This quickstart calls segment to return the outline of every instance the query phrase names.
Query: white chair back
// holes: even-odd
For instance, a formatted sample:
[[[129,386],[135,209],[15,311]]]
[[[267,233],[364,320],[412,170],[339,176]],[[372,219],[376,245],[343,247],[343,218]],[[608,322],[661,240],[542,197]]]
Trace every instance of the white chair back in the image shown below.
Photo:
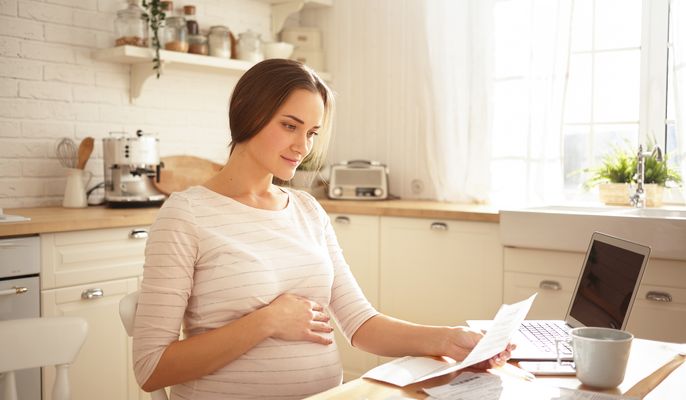
[[[52,391],[54,400],[70,400],[71,396],[68,377],[68,368],[75,360],[86,338],[88,327],[86,319],[74,317],[49,317],[44,318],[31,318],[0,321],[0,379],[4,380],[5,387],[4,400],[18,400],[14,371],[24,369],[55,365],[56,369],[56,376]]]
[[[135,317],[137,307],[139,294],[139,290],[127,295],[119,301],[119,312],[122,323],[128,335],[133,337]],[[169,400],[165,389],[159,389],[151,393],[151,400]]]

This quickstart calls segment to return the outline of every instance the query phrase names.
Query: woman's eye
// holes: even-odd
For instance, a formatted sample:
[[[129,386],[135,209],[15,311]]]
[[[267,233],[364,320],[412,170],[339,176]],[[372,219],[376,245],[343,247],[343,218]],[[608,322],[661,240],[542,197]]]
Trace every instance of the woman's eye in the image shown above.
[[[310,137],[317,136],[318,134],[318,132],[314,131],[310,132],[308,132],[308,137]]]
[[[290,130],[292,131],[296,129],[296,126],[292,124],[284,123],[283,122],[283,126],[288,130]]]

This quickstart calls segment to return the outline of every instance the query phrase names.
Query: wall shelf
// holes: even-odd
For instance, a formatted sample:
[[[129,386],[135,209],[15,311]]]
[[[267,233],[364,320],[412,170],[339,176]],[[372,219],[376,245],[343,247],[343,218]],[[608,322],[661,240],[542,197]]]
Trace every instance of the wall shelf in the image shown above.
[[[304,9],[310,9],[326,7],[332,7],[333,3],[333,0],[261,0],[264,2],[271,4],[272,10],[272,33],[276,36],[283,28],[285,22],[289,15],[300,11]]]
[[[153,68],[152,60],[154,56],[154,49],[132,46],[120,46],[111,48],[100,49],[93,51],[93,58],[97,60],[131,65],[130,99],[133,103],[140,95],[145,84],[150,78],[154,78],[156,74]],[[227,71],[242,74],[255,64],[241,60],[229,59],[170,51],[160,50],[163,71],[170,67],[177,67],[196,69],[216,72]],[[317,72],[323,80],[330,80],[330,74],[322,72]]]

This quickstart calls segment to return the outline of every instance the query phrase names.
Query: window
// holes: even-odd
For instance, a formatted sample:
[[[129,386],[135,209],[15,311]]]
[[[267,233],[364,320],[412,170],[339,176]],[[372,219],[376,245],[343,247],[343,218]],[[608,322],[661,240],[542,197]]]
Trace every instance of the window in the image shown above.
[[[587,177],[581,170],[595,165],[616,146],[634,148],[652,138],[670,155],[678,144],[676,130],[673,92],[668,90],[668,53],[666,45],[668,34],[669,0],[577,0],[571,1],[501,0],[495,2],[495,93],[492,165],[493,200],[497,203],[508,201],[530,203],[537,200],[582,199],[596,200],[593,196],[583,192],[582,185]],[[549,116],[532,115],[536,108],[521,106],[526,102],[541,101],[529,93],[529,100],[518,95],[542,79],[565,81],[563,85],[548,84],[550,91],[557,90],[561,99],[559,116],[555,114],[555,102]],[[537,24],[537,20],[557,20],[548,34],[557,40],[554,46],[548,46],[550,63],[560,63],[564,57],[566,71],[564,78],[554,67],[541,73],[531,60],[541,48],[539,41],[531,32]],[[547,122],[544,132],[532,134],[538,119]],[[548,186],[533,195],[531,185]],[[669,162],[676,164],[682,162],[676,154]],[[536,151],[536,144],[543,142],[544,151]],[[528,191],[521,191],[522,182],[527,182]],[[563,54],[554,52],[561,47],[567,51]],[[546,195],[557,191],[558,197]],[[544,95],[542,101],[551,101]]]

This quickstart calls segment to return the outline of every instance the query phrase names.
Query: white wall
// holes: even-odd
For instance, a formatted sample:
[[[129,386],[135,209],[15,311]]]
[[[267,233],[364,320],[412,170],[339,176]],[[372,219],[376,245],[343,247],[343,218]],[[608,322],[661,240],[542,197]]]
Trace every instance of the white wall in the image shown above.
[[[134,105],[129,102],[129,66],[94,61],[91,57],[92,50],[112,46],[115,40],[113,31],[115,12],[125,7],[124,0],[48,0],[42,1],[0,0],[0,207],[28,207],[60,204],[65,184],[65,172],[55,157],[55,146],[60,137],[69,137],[79,142],[85,135],[101,139],[113,131],[134,132],[138,129],[158,133],[162,156],[184,154],[195,155],[223,163],[226,159],[228,142],[227,109],[229,94],[238,77],[230,74],[169,70],[158,80],[146,84],[143,94]],[[270,6],[259,0],[190,0],[186,2],[176,1],[174,6],[179,8],[186,4],[196,4],[201,30],[217,24],[227,25],[235,34],[250,29],[269,39],[270,21]],[[101,141],[97,139],[94,153],[86,168],[95,174],[94,182],[101,181],[103,173]]]
[[[410,65],[397,61],[415,56],[408,40],[416,26],[412,22],[418,17],[411,14],[405,0],[335,0],[332,8],[302,12],[301,25],[315,25],[322,29],[324,36],[324,48],[326,52],[327,69],[332,75],[332,86],[337,95],[337,111],[334,136],[330,148],[328,160],[334,162],[357,159],[376,160],[387,164],[390,169],[390,192],[407,199],[429,199],[435,197],[435,192],[431,186],[427,163],[427,153],[421,132],[421,117],[415,95],[418,89],[413,83],[417,73]]]

